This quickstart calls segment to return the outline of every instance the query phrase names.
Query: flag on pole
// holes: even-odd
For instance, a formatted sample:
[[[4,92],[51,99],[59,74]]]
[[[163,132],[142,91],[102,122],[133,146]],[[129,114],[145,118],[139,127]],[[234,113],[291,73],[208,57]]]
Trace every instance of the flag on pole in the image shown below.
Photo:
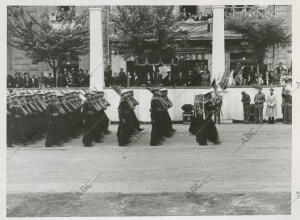
[[[216,91],[217,90],[217,86],[215,78],[214,78],[211,84],[211,87]]]
[[[230,75],[230,72],[224,72],[224,73],[219,83],[219,84],[221,88],[221,89],[225,90],[227,88]]]

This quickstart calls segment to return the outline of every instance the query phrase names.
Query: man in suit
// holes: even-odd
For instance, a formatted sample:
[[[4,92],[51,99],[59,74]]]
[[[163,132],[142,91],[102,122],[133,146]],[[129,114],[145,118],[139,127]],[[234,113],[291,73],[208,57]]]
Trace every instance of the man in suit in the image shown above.
[[[185,86],[186,84],[186,82],[184,81],[186,81],[185,77],[184,77],[182,72],[179,72],[178,75],[177,79],[176,77],[175,85],[178,86]]]
[[[261,86],[258,86],[258,93],[256,94],[254,99],[256,111],[256,123],[263,123],[263,112],[264,102],[266,101],[264,93],[262,93],[262,89]]]
[[[121,68],[119,74],[118,79],[119,77],[119,83],[122,87],[126,87],[127,85],[127,78],[126,74],[123,69],[124,68]]]
[[[107,67],[104,73],[105,85],[106,86],[110,86],[112,82],[112,71],[110,66],[107,66]]]
[[[24,73],[23,86],[25,88],[31,88],[32,87],[31,82],[31,78],[30,78],[28,73],[26,72]]]
[[[38,78],[37,80],[34,73],[33,75],[32,73],[31,83],[31,87],[34,88],[38,88],[39,86]]]
[[[244,91],[242,91],[242,98],[241,102],[243,103],[244,121],[244,123],[248,124],[247,123],[249,122],[250,112],[250,105],[251,99],[249,95]]]
[[[173,81],[173,77],[171,76],[171,72],[169,71],[168,70],[167,75],[163,80],[163,84],[166,86],[173,86],[174,85]]]
[[[55,83],[56,85],[55,81],[54,77],[53,79],[51,72],[50,74],[49,72],[48,77],[46,81],[46,87],[52,87],[50,88],[55,87]]]
[[[57,87],[66,87],[67,83],[66,77],[65,77],[64,73],[60,73],[58,74],[57,83]]]
[[[18,88],[22,88],[23,86],[23,79],[20,74],[20,72],[16,72],[15,77],[15,87]]]

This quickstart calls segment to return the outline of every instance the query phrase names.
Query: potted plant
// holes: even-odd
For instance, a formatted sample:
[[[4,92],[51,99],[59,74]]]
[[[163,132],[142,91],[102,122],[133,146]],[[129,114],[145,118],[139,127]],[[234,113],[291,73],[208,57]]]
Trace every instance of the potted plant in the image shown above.
[[[187,123],[191,122],[191,118],[193,115],[193,105],[189,104],[184,104],[181,108],[184,112],[182,113],[183,119],[183,123]]]

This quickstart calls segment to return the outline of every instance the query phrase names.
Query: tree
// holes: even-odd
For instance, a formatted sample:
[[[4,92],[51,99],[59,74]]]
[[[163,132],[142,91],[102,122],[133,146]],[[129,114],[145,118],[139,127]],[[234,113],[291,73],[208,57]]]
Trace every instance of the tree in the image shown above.
[[[187,33],[180,30],[178,22],[172,12],[174,8],[171,6],[118,6],[116,15],[112,19],[114,27],[121,42],[117,46],[119,50],[123,51],[126,57],[143,55],[162,56],[167,55],[174,56],[176,47],[181,44],[184,44],[187,38]]]
[[[24,51],[28,57],[32,58],[32,63],[45,62],[49,64],[53,71],[54,78],[56,79],[56,74],[60,67],[63,60],[68,56],[78,57],[78,55],[86,55],[89,51],[89,39],[88,16],[86,12],[79,16],[68,17],[59,23],[58,27],[54,27],[49,19],[47,14],[44,14],[37,18],[32,15],[21,7],[16,6],[12,6],[8,8],[8,44],[17,49]]]
[[[225,29],[242,34],[252,44],[254,49],[257,54],[259,63],[262,63],[266,52],[270,49],[274,49],[280,47],[285,47],[291,44],[291,34],[285,21],[282,17],[274,15],[271,11],[267,10],[252,10],[248,12],[244,10],[239,12],[234,12],[226,17],[225,22]]]

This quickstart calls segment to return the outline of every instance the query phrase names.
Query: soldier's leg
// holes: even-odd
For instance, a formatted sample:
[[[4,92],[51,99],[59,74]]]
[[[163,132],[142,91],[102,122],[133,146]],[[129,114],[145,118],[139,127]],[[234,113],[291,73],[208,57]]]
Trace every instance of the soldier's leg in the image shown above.
[[[262,123],[263,123],[263,108],[259,108],[259,122]]]

